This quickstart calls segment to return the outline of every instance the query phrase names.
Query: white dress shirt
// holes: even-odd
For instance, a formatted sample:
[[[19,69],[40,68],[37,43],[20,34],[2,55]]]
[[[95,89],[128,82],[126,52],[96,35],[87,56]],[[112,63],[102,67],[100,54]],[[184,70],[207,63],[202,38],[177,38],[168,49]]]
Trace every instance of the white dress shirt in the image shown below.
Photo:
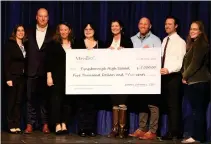
[[[167,39],[169,36],[169,41],[166,49],[166,53],[165,57],[164,68],[167,68],[169,72],[169,73],[178,72],[181,70],[182,65],[184,56],[186,52],[186,43],[176,32],[172,34],[171,35],[164,38],[162,44],[162,57],[163,57],[165,45],[166,45]]]
[[[36,38],[39,49],[41,48],[44,41],[47,30],[48,25],[47,27],[46,25],[44,32],[43,30],[42,32],[38,26],[37,24],[36,33]]]

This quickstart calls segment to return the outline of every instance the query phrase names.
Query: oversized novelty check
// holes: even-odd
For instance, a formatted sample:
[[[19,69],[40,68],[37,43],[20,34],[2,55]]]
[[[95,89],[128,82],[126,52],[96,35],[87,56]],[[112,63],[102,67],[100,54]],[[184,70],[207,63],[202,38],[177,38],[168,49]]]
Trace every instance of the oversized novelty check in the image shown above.
[[[130,48],[126,49],[116,50],[105,49],[85,50],[87,49],[68,50],[66,54],[66,94],[160,94],[161,88],[161,78],[160,74],[161,60],[161,48]]]

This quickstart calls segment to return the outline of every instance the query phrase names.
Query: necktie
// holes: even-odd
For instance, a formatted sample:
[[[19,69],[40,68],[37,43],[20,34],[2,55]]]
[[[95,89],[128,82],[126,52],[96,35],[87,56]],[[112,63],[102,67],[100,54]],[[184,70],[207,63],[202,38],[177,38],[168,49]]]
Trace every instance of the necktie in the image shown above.
[[[161,65],[161,68],[165,67],[164,66],[165,61],[166,53],[167,46],[170,38],[168,36],[167,41],[164,48],[164,52]]]

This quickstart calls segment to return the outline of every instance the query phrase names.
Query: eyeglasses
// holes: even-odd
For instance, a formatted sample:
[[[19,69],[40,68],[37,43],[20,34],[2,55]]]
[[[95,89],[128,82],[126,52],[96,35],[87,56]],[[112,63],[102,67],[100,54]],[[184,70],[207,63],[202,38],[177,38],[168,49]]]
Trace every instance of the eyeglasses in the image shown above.
[[[85,31],[92,31],[94,29],[85,29]]]

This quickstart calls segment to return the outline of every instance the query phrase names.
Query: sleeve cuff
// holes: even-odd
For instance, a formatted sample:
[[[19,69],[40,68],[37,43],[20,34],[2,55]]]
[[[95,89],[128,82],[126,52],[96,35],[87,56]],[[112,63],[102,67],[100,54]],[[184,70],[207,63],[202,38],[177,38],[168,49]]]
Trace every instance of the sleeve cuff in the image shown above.
[[[172,69],[168,69],[169,74],[171,74],[173,72]]]

